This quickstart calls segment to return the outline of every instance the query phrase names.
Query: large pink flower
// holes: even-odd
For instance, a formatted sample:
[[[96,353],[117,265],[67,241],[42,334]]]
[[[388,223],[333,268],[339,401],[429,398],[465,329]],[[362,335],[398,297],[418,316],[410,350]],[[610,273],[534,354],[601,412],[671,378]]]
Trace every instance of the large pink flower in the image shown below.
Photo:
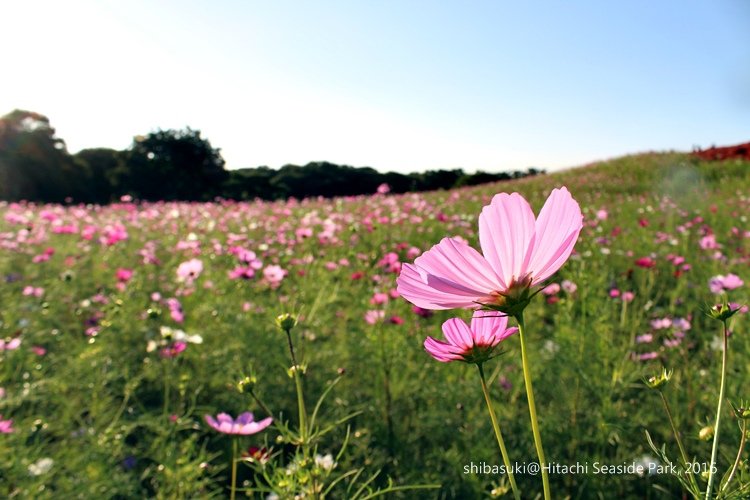
[[[438,361],[445,362],[457,360],[474,363],[482,363],[491,357],[495,347],[503,340],[519,330],[515,327],[507,328],[507,316],[493,311],[474,311],[470,327],[462,320],[458,318],[452,318],[443,323],[442,328],[446,342],[429,337],[424,341],[424,346],[428,353]]]
[[[490,205],[484,207],[479,217],[479,238],[482,254],[458,239],[446,238],[416,259],[413,264],[404,264],[398,280],[398,292],[411,303],[425,309],[439,309],[487,307],[502,310],[508,299],[522,297],[527,302],[529,290],[554,274],[570,256],[583,224],[581,209],[566,188],[562,187],[552,191],[536,219],[527,201],[518,193],[501,193],[494,196]]]

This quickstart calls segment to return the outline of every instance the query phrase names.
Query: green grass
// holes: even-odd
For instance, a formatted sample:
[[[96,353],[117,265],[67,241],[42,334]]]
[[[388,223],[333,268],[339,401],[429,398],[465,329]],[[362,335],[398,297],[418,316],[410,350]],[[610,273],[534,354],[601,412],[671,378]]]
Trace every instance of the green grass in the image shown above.
[[[541,431],[548,460],[559,463],[626,464],[652,453],[644,429],[677,460],[677,448],[657,393],[645,389],[641,379],[666,367],[676,372],[665,391],[689,453],[706,462],[712,442],[699,440],[698,430],[714,421],[720,353],[710,347],[721,328],[700,310],[717,299],[706,286],[711,276],[732,272],[749,281],[750,239],[732,235],[732,228],[748,231],[750,162],[703,163],[681,154],[648,154],[626,157],[553,174],[447,192],[284,203],[115,205],[107,207],[77,207],[0,205],[0,212],[26,218],[20,223],[0,219],[0,338],[21,337],[21,348],[0,353],[0,414],[13,420],[14,433],[0,435],[0,495],[17,498],[62,498],[219,497],[227,495],[229,439],[211,430],[202,420],[204,413],[261,411],[248,393],[238,393],[234,383],[253,372],[257,378],[256,392],[277,417],[296,423],[297,407],[285,338],[273,321],[280,312],[298,312],[301,321],[293,331],[299,355],[308,365],[305,393],[313,402],[342,368],[346,374],[322,407],[323,418],[330,422],[357,410],[346,455],[336,465],[340,472],[363,466],[372,472],[383,469],[375,484],[440,483],[440,490],[403,493],[403,498],[479,498],[490,493],[501,478],[463,473],[469,462],[501,464],[474,367],[434,362],[421,347],[426,335],[440,336],[441,321],[466,311],[437,312],[430,318],[417,317],[404,299],[392,299],[384,307],[386,319],[397,314],[405,323],[369,325],[364,319],[374,292],[395,289],[395,275],[377,267],[378,260],[394,250],[404,263],[409,246],[425,250],[445,236],[461,236],[477,247],[477,216],[497,191],[520,191],[537,211],[552,188],[565,184],[584,210],[586,224],[573,256],[552,281],[570,280],[578,286],[575,294],[561,293],[556,304],[537,297],[525,314]],[[493,382],[491,390],[512,462],[535,461],[517,337],[505,342],[505,353],[487,365],[487,371],[508,381],[508,390]],[[554,498],[680,498],[680,484],[669,475],[552,474]],[[227,278],[238,259],[227,253],[229,233],[247,238],[236,243],[256,252],[264,264],[278,263],[290,273],[275,290],[257,278],[241,282]],[[749,397],[750,357],[745,314],[733,318],[727,396],[733,401]],[[165,304],[150,300],[152,291],[171,298],[184,286],[176,281],[176,266],[192,257],[202,259],[205,268],[190,295],[179,296],[185,316],[184,325],[174,323]],[[164,324],[204,337],[174,360],[146,352],[146,345]],[[654,350],[633,343],[636,336],[651,332],[650,321],[662,317],[690,318],[692,327],[679,347],[663,347],[664,331],[654,332]],[[719,470],[723,473],[734,459],[740,436],[728,407],[723,422]],[[55,212],[62,221],[101,229],[90,242],[75,234],[55,234],[42,212]],[[98,242],[102,227],[118,222],[126,226],[129,238],[109,247]],[[246,447],[267,442],[284,457],[290,446],[274,442],[279,431],[271,429],[240,441]],[[293,245],[295,228],[310,226],[316,235],[332,224],[336,241],[321,243],[315,235]],[[525,499],[542,490],[540,477],[515,474]],[[319,444],[319,453],[337,452],[345,436],[340,428]],[[154,240],[159,264],[143,264],[138,251]],[[46,474],[31,476],[28,466],[47,456],[55,462]],[[692,268],[676,278],[668,254],[683,256]],[[715,234],[723,258],[698,245],[708,231]],[[134,269],[133,278],[119,291],[114,272],[119,268]],[[609,295],[612,288],[636,293],[627,307]],[[96,337],[85,336],[86,322],[98,313],[101,329]],[[633,361],[631,352],[659,351],[656,361]],[[729,293],[733,302],[748,303],[746,285]],[[654,256],[657,266],[644,270],[633,262],[643,256]],[[49,262],[33,263],[31,259],[49,247],[56,249]],[[21,294],[26,285],[45,288],[41,298]],[[198,241],[199,251],[175,249],[179,241]],[[346,258],[351,264],[329,271],[324,264]],[[254,481],[252,469],[240,466],[240,481]],[[44,357],[31,352],[32,345],[46,348]],[[608,219],[596,222],[599,209],[608,211]],[[108,303],[91,301],[99,293]]]

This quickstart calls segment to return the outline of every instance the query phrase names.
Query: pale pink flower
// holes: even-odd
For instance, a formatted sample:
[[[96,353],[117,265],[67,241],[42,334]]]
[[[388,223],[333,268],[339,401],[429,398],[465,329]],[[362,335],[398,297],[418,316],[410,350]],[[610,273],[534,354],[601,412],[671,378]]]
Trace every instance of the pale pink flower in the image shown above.
[[[21,343],[21,340],[18,336],[7,341],[3,339],[0,339],[0,351],[15,350],[19,348]]]
[[[551,296],[555,295],[560,292],[561,288],[559,284],[555,283],[551,283],[551,284],[545,287],[541,292],[542,294],[547,296]]]
[[[725,276],[723,275],[719,275],[712,277],[709,281],[709,288],[712,293],[719,294],[725,291],[736,289],[744,285],[743,280],[736,275],[730,273]]]
[[[412,247],[408,249],[407,254],[407,258],[411,260],[416,258],[417,257],[422,253],[420,249],[416,247]]]
[[[699,242],[700,249],[709,250],[717,249],[721,247],[716,240],[715,235],[710,234],[703,237]]]
[[[2,415],[0,415],[0,433],[4,434],[8,434],[14,432],[14,428],[12,427],[13,421],[12,419],[4,420],[2,419]]]
[[[443,323],[442,330],[446,341],[441,341],[431,337],[425,339],[424,346],[426,350],[432,357],[441,362],[447,362],[457,360],[472,363],[481,363],[492,357],[495,347],[502,341],[519,330],[515,327],[507,328],[507,316],[494,311],[478,311],[474,312],[470,326],[458,318],[452,318]]]
[[[27,286],[25,286],[22,292],[24,296],[33,296],[39,298],[43,296],[44,294],[44,288],[39,287]]]
[[[385,315],[385,311],[381,310],[368,310],[365,314],[365,320],[368,324],[373,325],[384,319]]]
[[[557,271],[570,256],[583,224],[580,207],[564,186],[551,192],[536,221],[529,203],[518,193],[495,195],[490,205],[484,207],[479,218],[479,239],[483,254],[455,238],[446,238],[416,259],[413,264],[405,264],[397,280],[399,293],[414,305],[428,309],[473,308],[503,308],[509,298],[517,300],[521,309],[528,300],[530,288],[539,285]]]
[[[377,189],[377,193],[383,195],[388,194],[390,191],[390,187],[387,183],[383,183],[379,185]]]
[[[177,273],[178,281],[190,284],[199,277],[203,270],[203,264],[201,260],[197,259],[192,259],[182,263],[178,267],[176,273]]]
[[[637,360],[642,361],[652,360],[658,358],[659,356],[657,352],[653,352],[642,353],[644,354],[637,355]]]
[[[563,280],[561,284],[563,290],[568,294],[572,294],[576,292],[577,290],[577,285],[573,282],[569,280]]]
[[[647,333],[649,334],[645,334],[637,336],[636,335],[635,342],[638,343],[649,343],[653,341],[653,334]]]
[[[288,272],[277,265],[270,265],[266,266],[263,272],[264,279],[268,282],[271,287],[275,287],[279,286],[281,282],[287,274]]]
[[[374,305],[381,305],[387,302],[388,302],[389,298],[388,294],[377,292],[379,293],[374,293],[373,297],[370,299],[370,303]]]
[[[650,324],[652,329],[657,330],[662,329],[666,329],[672,327],[672,319],[667,317],[664,318],[652,320]]]
[[[254,421],[254,415],[250,412],[244,412],[234,419],[228,414],[224,413],[219,413],[215,418],[210,415],[205,415],[204,417],[209,426],[217,431],[225,434],[244,435],[248,435],[255,434],[262,431],[272,423],[272,418],[268,417],[259,421]]]
[[[634,292],[630,291],[627,291],[622,294],[622,300],[625,302],[632,302],[633,299],[634,301],[635,296]]]

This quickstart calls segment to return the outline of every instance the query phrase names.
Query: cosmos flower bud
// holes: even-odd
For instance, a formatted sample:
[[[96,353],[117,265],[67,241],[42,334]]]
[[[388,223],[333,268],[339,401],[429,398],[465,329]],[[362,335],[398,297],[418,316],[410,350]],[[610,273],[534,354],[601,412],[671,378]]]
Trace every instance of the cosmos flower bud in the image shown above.
[[[276,317],[276,323],[279,328],[285,331],[289,331],[296,325],[297,321],[293,315],[289,313],[285,313],[280,315]]]
[[[303,376],[306,372],[306,366],[304,365],[297,365],[290,367],[287,371],[287,373],[290,378],[294,378],[295,372],[299,371]]]
[[[750,404],[743,401],[741,401],[739,406],[735,406],[734,404],[730,402],[736,417],[741,420],[746,420],[750,419]]]
[[[725,297],[723,303],[714,305],[715,306],[710,307],[706,313],[709,317],[724,322],[730,318],[740,310],[740,308],[728,303]]]
[[[238,392],[243,393],[247,390],[252,391],[254,387],[257,382],[257,378],[254,376],[246,376],[239,381],[238,381],[236,385]]]
[[[667,371],[666,369],[663,369],[662,373],[658,375],[652,376],[644,380],[644,382],[649,388],[654,389],[660,388],[660,387],[669,382],[672,376],[673,372],[672,370]]]
[[[714,434],[714,427],[712,426],[706,426],[702,428],[701,428],[699,432],[699,439],[703,440],[704,441],[708,441],[712,439]]]

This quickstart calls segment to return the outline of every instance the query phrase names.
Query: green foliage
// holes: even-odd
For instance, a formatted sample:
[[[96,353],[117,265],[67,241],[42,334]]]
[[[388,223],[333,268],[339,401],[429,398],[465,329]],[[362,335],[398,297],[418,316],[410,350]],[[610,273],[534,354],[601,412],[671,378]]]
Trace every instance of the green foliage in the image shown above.
[[[47,117],[37,113],[16,110],[0,118],[0,199],[51,202],[69,201],[106,204],[127,195],[143,200],[209,201],[219,197],[236,200],[330,197],[372,194],[382,183],[389,184],[392,193],[443,189],[535,175],[543,172],[533,168],[525,172],[490,174],[482,172],[467,175],[460,169],[408,174],[392,173],[382,174],[369,167],[354,167],[323,162],[312,162],[303,166],[286,165],[277,170],[263,167],[227,171],[220,150],[216,148],[197,130],[160,130],[135,138],[129,150],[121,151],[104,148],[85,149],[72,156],[66,151],[64,142],[56,137]]]

